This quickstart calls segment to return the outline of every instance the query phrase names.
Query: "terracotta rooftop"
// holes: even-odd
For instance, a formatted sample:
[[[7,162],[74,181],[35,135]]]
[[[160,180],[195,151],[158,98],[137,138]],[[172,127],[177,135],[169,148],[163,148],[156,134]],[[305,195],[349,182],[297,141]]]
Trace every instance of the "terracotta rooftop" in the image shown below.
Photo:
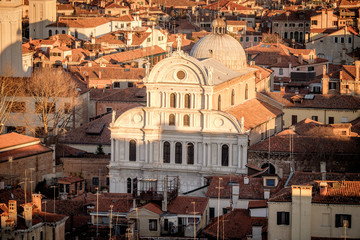
[[[0,162],[3,162],[8,161],[10,156],[15,160],[21,158],[29,157],[30,156],[37,155],[45,153],[52,152],[52,149],[51,149],[40,144],[35,144],[37,145],[26,146],[28,147],[23,147],[8,151],[0,153]]]
[[[220,198],[230,198],[232,195],[232,185],[235,184],[239,185],[239,199],[264,199],[264,192],[263,179],[260,177],[254,178],[256,177],[248,177],[250,183],[246,184],[244,182],[244,177],[233,175],[228,175],[224,176],[220,176],[224,179],[220,183],[221,190],[220,191]],[[210,184],[207,191],[206,196],[210,198],[218,198],[219,176],[214,176],[211,180]],[[271,195],[278,191],[278,188],[271,188]],[[282,183],[279,183],[279,188]]]
[[[164,54],[167,52],[158,46],[156,44],[155,46],[142,48],[137,49],[108,55],[102,57],[97,60],[97,62],[101,60],[99,59],[104,59],[106,62],[113,63],[113,64],[126,62],[134,60],[152,56],[160,54]],[[140,45],[142,42],[138,43],[132,43],[135,45]]]
[[[161,208],[156,204],[154,203],[148,203],[144,205],[138,208],[141,208],[139,209],[144,208],[152,212],[160,215],[162,212]]]
[[[249,201],[248,207],[249,209],[256,208],[267,208],[267,200],[257,200],[255,201]]]
[[[240,104],[225,111],[229,113],[235,117],[240,121],[241,121],[241,117],[244,117],[245,123],[245,128],[247,129],[251,129],[268,121],[269,117],[274,118],[282,114],[281,110],[274,107],[269,104],[257,99],[251,99],[242,104]]]
[[[267,218],[251,218],[250,213],[248,209],[235,209],[230,212],[224,215],[219,218],[219,221],[214,221],[213,223],[209,225],[203,230],[203,234],[212,238],[216,238],[217,234],[217,229],[219,229],[219,235],[222,236],[221,239],[247,239],[248,236],[252,234],[252,226],[254,225],[263,226],[263,232],[267,225]],[[220,226],[217,226],[218,222],[219,222]]]
[[[333,109],[349,109],[356,110],[360,109],[360,98],[355,96],[347,95],[329,95],[315,94],[314,99],[310,100],[305,99],[300,103],[293,103],[291,98],[297,94],[292,93],[270,92],[268,93],[262,93],[282,104],[286,107],[293,108],[310,108]],[[305,95],[300,94],[301,97]]]
[[[168,212],[176,214],[194,214],[194,206],[193,202],[195,202],[195,214],[203,214],[208,204],[209,199],[205,197],[201,197],[183,196],[178,196],[169,203],[167,208]]]
[[[71,176],[67,177],[60,178],[58,179],[58,183],[63,184],[70,184],[82,181],[84,181],[84,179],[82,178]]]
[[[35,144],[40,142],[40,139],[23,135],[13,132],[12,133],[4,134],[0,135],[0,152],[7,148],[11,147],[20,146],[26,144]]]
[[[100,145],[98,144],[107,145],[111,144],[110,138],[110,134],[109,125],[112,120],[112,115],[113,114],[109,113],[80,127],[67,132],[64,136],[60,138],[59,142],[65,144],[89,144]],[[128,103],[122,105],[122,108],[117,108],[116,113],[117,117],[124,112],[135,107],[142,106],[138,103]],[[100,132],[93,133],[92,128],[97,128],[102,125]]]

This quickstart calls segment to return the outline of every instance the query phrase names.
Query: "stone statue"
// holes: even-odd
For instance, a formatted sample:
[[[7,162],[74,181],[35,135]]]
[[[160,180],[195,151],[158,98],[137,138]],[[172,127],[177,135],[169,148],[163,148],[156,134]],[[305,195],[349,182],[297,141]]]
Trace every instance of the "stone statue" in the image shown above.
[[[177,44],[177,52],[180,52],[181,51],[182,39],[180,34],[177,34],[176,38]]]

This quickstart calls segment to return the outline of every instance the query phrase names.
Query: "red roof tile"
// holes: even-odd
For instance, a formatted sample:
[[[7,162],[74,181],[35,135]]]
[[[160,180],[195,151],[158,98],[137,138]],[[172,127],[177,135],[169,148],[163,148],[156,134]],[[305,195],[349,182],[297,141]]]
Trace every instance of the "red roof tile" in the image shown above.
[[[3,149],[20,145],[32,143],[39,143],[40,141],[40,139],[23,135],[13,132],[11,133],[0,135],[0,151]]]
[[[161,208],[156,204],[154,203],[148,203],[145,205],[140,207],[140,208],[144,208],[150,211],[160,215],[162,212]]]
[[[41,145],[42,144],[37,144],[35,145],[29,146],[16,149],[0,153],[0,162],[7,161],[9,161],[8,160],[10,156],[15,160],[21,158],[37,155],[45,153],[50,152],[53,150],[49,148]]]
[[[245,129],[251,129],[264,123],[268,121],[269,117],[274,118],[282,114],[281,110],[274,107],[269,104],[257,99],[251,99],[242,104],[240,104],[225,111],[234,116],[241,122],[241,117],[244,117],[245,125]]]
[[[258,200],[254,201],[249,201],[248,207],[249,209],[254,208],[266,208],[267,206],[267,200]]]
[[[261,221],[259,219],[255,220],[256,219],[252,220],[249,215],[249,210],[245,209],[234,209],[234,210],[220,217],[218,221],[214,221],[213,223],[209,225],[203,230],[203,234],[212,238],[216,238],[218,232],[217,229],[219,229],[219,234],[221,237],[221,239],[247,239],[247,236],[252,234],[252,222],[255,221],[264,225],[266,225],[266,219]],[[218,227],[218,222],[220,223]]]
[[[176,214],[194,214],[194,206],[193,202],[195,202],[195,210],[196,214],[203,214],[206,209],[209,199],[204,197],[200,197],[182,196],[177,196],[176,198],[172,200],[168,206],[168,212]]]

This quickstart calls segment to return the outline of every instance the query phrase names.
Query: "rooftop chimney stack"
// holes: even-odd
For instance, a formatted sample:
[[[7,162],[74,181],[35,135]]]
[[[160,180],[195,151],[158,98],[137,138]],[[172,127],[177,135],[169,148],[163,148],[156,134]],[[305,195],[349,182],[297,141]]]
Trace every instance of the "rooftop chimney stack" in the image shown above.
[[[32,228],[32,213],[33,203],[28,203],[23,205],[24,210],[23,213],[23,218],[25,219],[25,223],[26,227],[30,228],[31,226]]]
[[[327,185],[328,185],[326,181],[322,181],[324,182],[320,182],[320,195],[322,196],[326,196],[327,194]]]
[[[9,200],[9,219],[13,219],[15,223],[16,226],[17,223],[17,204],[16,200]]]
[[[236,208],[237,206],[238,201],[239,197],[239,184],[237,183],[232,183],[232,203],[233,203],[231,207],[232,207],[232,209]],[[245,183],[245,179],[244,177],[244,181]]]
[[[36,206],[37,210],[41,212],[42,210],[42,198],[41,194],[39,194],[33,193],[32,196],[32,201],[35,206]]]
[[[360,79],[359,78],[360,72],[359,74],[360,68],[360,61],[358,60],[356,61],[355,62],[355,69],[356,73],[355,77],[355,81],[359,81]]]
[[[320,162],[320,171],[322,175],[322,180],[325,181],[326,179],[326,162]]]

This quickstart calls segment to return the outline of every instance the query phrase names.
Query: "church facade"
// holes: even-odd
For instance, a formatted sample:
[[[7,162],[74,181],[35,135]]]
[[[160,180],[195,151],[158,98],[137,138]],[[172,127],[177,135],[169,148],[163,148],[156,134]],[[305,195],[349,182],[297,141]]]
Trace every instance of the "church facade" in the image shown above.
[[[116,119],[114,113],[111,125],[111,149],[112,155],[109,167],[110,179],[110,192],[117,193],[131,193],[137,188],[136,183],[141,179],[162,179],[166,176],[178,176],[180,183],[180,192],[190,191],[204,185],[205,176],[232,174],[246,174],[248,135],[244,128],[244,118],[237,118],[223,110],[232,106],[240,104],[255,97],[255,69],[247,67],[245,54],[240,44],[233,38],[225,33],[225,23],[220,19],[213,21],[213,33],[199,40],[188,56],[179,49],[157,64],[149,73],[148,69],[144,82],[147,93],[147,106],[134,108],[123,113]]]

